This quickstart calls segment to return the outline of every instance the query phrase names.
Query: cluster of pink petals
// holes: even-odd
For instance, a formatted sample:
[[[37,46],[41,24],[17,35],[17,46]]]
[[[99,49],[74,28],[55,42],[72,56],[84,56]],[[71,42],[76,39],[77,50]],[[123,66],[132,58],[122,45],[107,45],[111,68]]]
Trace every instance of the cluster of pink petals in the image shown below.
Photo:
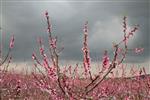
[[[134,51],[137,55],[138,54],[144,51],[144,48],[135,48]]]
[[[36,60],[37,58],[34,52],[32,55],[32,60]]]
[[[109,57],[107,53],[107,52],[106,50],[103,57],[102,64],[103,68],[105,69],[109,68],[110,62]]]
[[[55,49],[56,48],[57,38],[52,38],[51,40],[50,38],[50,43],[51,47]]]
[[[57,80],[58,79],[56,71],[56,68],[54,67],[50,67],[48,70],[48,75],[49,77],[53,82]]]

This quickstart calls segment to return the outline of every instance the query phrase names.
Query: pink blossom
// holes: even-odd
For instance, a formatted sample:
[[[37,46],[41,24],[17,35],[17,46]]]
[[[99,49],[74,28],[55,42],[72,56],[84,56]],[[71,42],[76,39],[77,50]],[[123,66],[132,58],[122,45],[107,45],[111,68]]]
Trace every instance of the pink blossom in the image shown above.
[[[41,46],[40,49],[40,54],[43,55],[44,53],[44,46]]]
[[[130,36],[134,36],[133,35],[138,29],[139,25],[136,25],[127,35],[126,37],[129,39]]]
[[[51,79],[53,82],[57,79],[56,70],[53,66],[53,69],[51,66],[48,70],[48,74]]]
[[[9,48],[10,46],[11,50],[14,46],[14,35],[12,35],[10,42]]]
[[[103,57],[102,64],[104,68],[108,68],[110,63],[108,55],[106,49]]]
[[[32,54],[32,59],[35,60],[37,59],[35,53]]]
[[[48,11],[46,11],[45,14],[46,18],[48,15]]]
[[[137,55],[138,54],[144,51],[144,48],[135,48],[134,51]]]
[[[57,38],[53,38],[50,40],[50,44],[52,48],[56,48]]]
[[[126,99],[124,100],[130,100],[129,96],[128,96],[124,98]]]

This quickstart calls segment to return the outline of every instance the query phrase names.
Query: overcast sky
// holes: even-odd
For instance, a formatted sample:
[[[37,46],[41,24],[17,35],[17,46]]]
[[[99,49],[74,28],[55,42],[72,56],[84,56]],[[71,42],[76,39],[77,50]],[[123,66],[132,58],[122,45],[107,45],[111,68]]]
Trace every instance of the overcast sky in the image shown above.
[[[148,0],[128,0],[130,1],[124,0],[119,1],[114,0],[92,1],[79,1],[81,2],[73,1],[60,1],[55,0],[55,2],[34,0],[35,1],[29,0],[31,1],[25,0],[26,1],[18,0],[19,1],[13,0],[2,0],[1,5],[1,10],[0,14],[1,20],[0,20],[3,33],[3,38],[4,46],[3,50],[5,55],[7,48],[8,43],[10,35],[13,34],[15,35],[15,47],[13,50],[13,57],[15,62],[31,61],[31,56],[34,48],[38,54],[38,44],[36,43],[37,37],[42,36],[45,43],[45,48],[47,48],[48,40],[46,30],[46,20],[44,15],[45,11],[48,11],[51,19],[53,30],[53,34],[58,36],[60,46],[62,46],[65,48],[62,52],[60,56],[62,60],[66,61],[70,60],[73,61],[77,61],[77,62],[82,60],[82,50],[81,52],[82,44],[83,33],[82,31],[85,20],[89,22],[89,37],[88,43],[89,41],[90,54],[93,61],[100,60],[105,49],[109,51],[112,56],[112,42],[119,42],[123,36],[122,27],[123,16],[127,16],[128,20],[129,27],[131,27],[135,24],[139,24],[141,26],[129,43],[129,48],[144,47],[144,53],[137,55],[130,52],[127,57],[127,62],[141,63],[149,61],[150,54],[149,53],[150,49],[149,44],[150,46],[149,35],[149,6],[150,4]]]

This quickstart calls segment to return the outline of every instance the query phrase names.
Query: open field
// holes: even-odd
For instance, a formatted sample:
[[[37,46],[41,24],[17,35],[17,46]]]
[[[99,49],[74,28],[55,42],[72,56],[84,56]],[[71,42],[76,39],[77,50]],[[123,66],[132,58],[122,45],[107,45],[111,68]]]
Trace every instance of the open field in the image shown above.
[[[112,79],[108,78],[103,81],[97,88],[95,91],[99,92],[98,95],[99,95],[99,99],[92,97],[91,99],[89,98],[88,100],[150,100],[150,75],[143,75],[139,76],[138,78],[138,76],[126,78],[114,78]],[[51,96],[45,91],[38,88],[34,83],[35,78],[31,75],[24,75],[12,73],[5,73],[5,79],[1,79],[1,87],[0,91],[1,95],[1,100],[50,100]],[[89,83],[89,81],[84,79],[74,79],[75,81],[74,85],[80,87],[81,89],[84,85]],[[125,99],[123,98],[128,97],[129,95],[130,99]],[[57,88],[57,84],[53,84],[55,88],[56,86]],[[40,75],[39,77],[41,77]]]

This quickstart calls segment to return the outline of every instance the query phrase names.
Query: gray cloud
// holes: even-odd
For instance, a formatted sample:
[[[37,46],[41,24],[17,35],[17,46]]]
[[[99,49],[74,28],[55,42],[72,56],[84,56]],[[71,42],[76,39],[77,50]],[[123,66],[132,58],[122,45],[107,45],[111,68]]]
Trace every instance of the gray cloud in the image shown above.
[[[22,61],[25,59],[31,61],[31,56],[33,49],[38,49],[36,41],[37,36],[43,36],[44,41],[47,48],[48,42],[47,44],[46,22],[44,16],[45,9],[49,12],[51,19],[53,27],[53,34],[58,36],[60,40],[59,43],[64,46],[64,50],[61,55],[61,60],[82,60],[82,50],[81,52],[82,44],[82,40],[83,36],[82,32],[83,24],[87,19],[89,23],[89,46],[91,50],[90,52],[92,57],[93,61],[98,58],[101,58],[104,50],[106,49],[112,52],[112,42],[116,42],[120,40],[123,35],[122,30],[122,19],[125,14],[128,17],[129,21],[128,21],[130,26],[136,24],[140,24],[140,28],[133,38],[130,43],[130,47],[134,47],[141,46],[145,48],[144,53],[139,55],[132,54],[128,54],[128,58],[127,61],[132,62],[140,62],[147,61],[149,56],[149,22],[148,24],[149,18],[149,5],[148,0],[142,1],[137,0],[137,2],[125,1],[118,1],[114,2],[110,1],[102,2],[8,2],[3,2],[2,5],[3,10],[1,15],[3,20],[2,27],[4,32],[8,35],[14,33],[16,38],[15,47],[13,53],[15,61]],[[7,38],[6,43],[7,45],[8,40]],[[6,46],[4,49],[6,50]]]

